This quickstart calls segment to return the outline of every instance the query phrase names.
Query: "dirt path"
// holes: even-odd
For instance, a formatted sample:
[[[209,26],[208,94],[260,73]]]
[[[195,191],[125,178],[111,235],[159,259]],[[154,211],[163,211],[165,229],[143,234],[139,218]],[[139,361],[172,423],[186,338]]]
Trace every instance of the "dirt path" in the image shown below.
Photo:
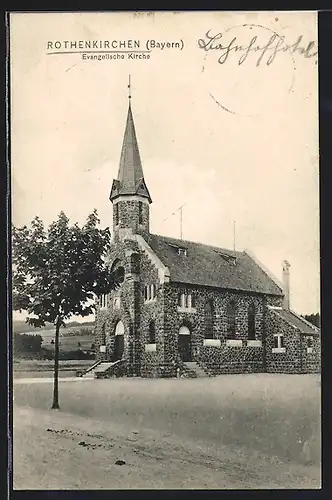
[[[236,446],[223,446],[214,447],[188,439],[180,440],[169,434],[147,429],[141,426],[136,429],[124,424],[96,420],[58,411],[39,410],[14,405],[14,489],[194,489],[217,489],[320,488],[320,471],[318,466],[303,466],[281,460],[275,457],[263,457],[259,453]],[[126,463],[120,465],[115,464],[120,460]]]

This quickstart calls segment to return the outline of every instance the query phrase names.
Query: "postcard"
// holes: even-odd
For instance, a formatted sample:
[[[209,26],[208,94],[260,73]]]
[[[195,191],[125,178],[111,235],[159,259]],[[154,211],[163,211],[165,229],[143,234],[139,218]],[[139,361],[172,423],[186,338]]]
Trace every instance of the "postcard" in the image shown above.
[[[9,53],[8,92],[12,213],[13,423],[12,477],[14,490],[230,489],[317,489],[321,487],[320,436],[320,381],[321,359],[320,304],[318,81],[317,12],[238,12],[214,11],[96,12],[13,12],[8,15]]]

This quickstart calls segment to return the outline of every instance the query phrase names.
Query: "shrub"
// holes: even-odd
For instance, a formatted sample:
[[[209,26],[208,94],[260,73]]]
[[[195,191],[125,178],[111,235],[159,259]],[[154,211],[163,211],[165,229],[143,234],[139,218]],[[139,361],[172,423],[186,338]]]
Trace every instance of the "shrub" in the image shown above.
[[[15,354],[30,353],[36,354],[41,352],[41,347],[43,340],[41,335],[32,335],[26,334],[14,333],[14,341],[13,346]]]

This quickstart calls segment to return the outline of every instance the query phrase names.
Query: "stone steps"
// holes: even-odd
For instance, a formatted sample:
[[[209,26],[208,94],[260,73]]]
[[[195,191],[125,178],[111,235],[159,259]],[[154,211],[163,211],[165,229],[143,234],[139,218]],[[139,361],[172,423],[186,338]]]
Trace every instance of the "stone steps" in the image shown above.
[[[122,361],[123,360],[118,360],[114,362],[103,362],[98,365],[93,371],[94,371],[94,377],[97,378],[107,378],[113,375],[115,375],[115,370],[118,370],[121,365]]]
[[[197,378],[208,377],[209,375],[195,362],[185,362],[184,364],[185,366],[188,370],[193,378]]]
[[[115,364],[111,362],[102,362],[93,370],[95,374],[96,373],[102,373],[109,369],[110,368]]]

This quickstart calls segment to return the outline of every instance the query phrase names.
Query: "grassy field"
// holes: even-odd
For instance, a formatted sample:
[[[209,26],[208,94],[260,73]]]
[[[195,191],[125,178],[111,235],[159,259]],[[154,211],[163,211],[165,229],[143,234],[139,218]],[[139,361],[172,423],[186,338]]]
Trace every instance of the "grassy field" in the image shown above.
[[[65,351],[76,350],[80,342],[82,350],[87,350],[91,348],[92,343],[94,343],[93,326],[86,327],[83,325],[81,326],[73,326],[66,328],[62,328],[60,332],[60,347],[61,351]],[[25,333],[31,335],[40,335],[43,339],[42,347],[47,349],[54,352],[54,344],[52,344],[52,339],[54,342],[55,334],[54,329],[33,329],[35,330]],[[82,333],[82,329],[86,330],[87,333]],[[90,333],[87,331],[90,330]]]
[[[14,378],[41,377],[53,377],[54,365],[54,360],[41,360],[19,359],[13,360],[13,374]],[[91,366],[96,362],[93,360],[59,360],[59,376],[61,377],[76,376],[76,370],[85,370]]]
[[[196,488],[211,489],[256,488],[320,488],[320,383],[317,375],[278,375],[255,374],[247,375],[222,376],[208,379],[180,379],[166,380],[127,379],[60,381],[60,411],[51,411],[52,383],[29,384],[25,379],[14,382],[14,487],[20,489],[53,488],[57,489],[80,488],[88,489],[113,488]],[[124,466],[115,464],[117,460],[124,460]]]

